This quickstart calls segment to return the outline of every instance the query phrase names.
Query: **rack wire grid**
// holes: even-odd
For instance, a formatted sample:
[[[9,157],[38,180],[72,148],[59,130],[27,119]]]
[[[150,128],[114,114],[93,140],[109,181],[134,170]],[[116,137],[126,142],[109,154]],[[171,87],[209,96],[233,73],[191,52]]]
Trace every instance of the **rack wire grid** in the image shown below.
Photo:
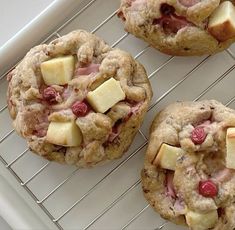
[[[90,0],[84,2],[74,15],[49,36],[44,42],[48,42],[78,28],[85,29],[103,38],[113,47],[118,47],[129,52],[140,62],[145,66],[154,92],[153,98],[143,124],[129,150],[122,158],[107,164],[90,169],[79,169],[75,167],[61,165],[44,160],[29,151],[24,140],[16,134],[11,125],[12,121],[9,117],[6,102],[6,92],[7,88],[6,73],[0,77],[0,118],[1,122],[0,137],[0,160],[25,189],[28,193],[59,229],[77,228],[83,229],[186,229],[177,226],[160,218],[158,214],[154,212],[144,198],[141,189],[140,173],[148,140],[148,130],[155,114],[168,104],[177,100],[187,100],[216,99],[228,106],[235,109],[235,77],[235,45],[215,56],[190,57],[175,57],[162,54],[144,42],[125,32],[121,21],[117,18],[116,13],[119,6],[119,0],[108,1],[102,0]]]

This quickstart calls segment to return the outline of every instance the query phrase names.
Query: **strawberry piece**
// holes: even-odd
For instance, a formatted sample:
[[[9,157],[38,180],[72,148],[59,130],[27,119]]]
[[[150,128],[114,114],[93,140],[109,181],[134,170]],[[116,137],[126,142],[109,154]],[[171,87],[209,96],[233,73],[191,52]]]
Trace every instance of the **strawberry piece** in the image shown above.
[[[43,91],[43,99],[49,103],[55,103],[56,101],[57,92],[54,88],[50,86],[50,87],[45,88]]]
[[[200,181],[199,184],[199,194],[200,194],[205,197],[209,197],[211,198],[216,196],[218,192],[217,186],[216,185],[213,181],[209,180],[205,180],[207,181]]]
[[[190,136],[193,143],[196,144],[202,144],[206,138],[207,134],[206,135],[204,128],[202,126],[198,126],[196,127],[195,127],[191,134],[191,136]]]
[[[172,6],[166,3],[163,3],[160,8],[161,13],[164,15],[170,15],[174,14],[175,10],[176,9]]]
[[[86,75],[90,75],[92,73],[97,73],[99,72],[99,68],[100,64],[90,63],[92,64],[87,65],[89,66],[84,67],[80,67],[76,68],[75,72],[75,76]]]
[[[74,115],[78,117],[82,117],[86,115],[87,115],[90,110],[89,106],[84,102],[80,102],[78,101],[74,103],[71,108],[73,113],[74,113]]]
[[[172,33],[176,33],[181,29],[187,26],[191,26],[192,24],[189,22],[183,17],[178,16],[174,15],[173,17],[173,15],[167,16],[169,15],[164,15],[163,17],[156,19],[153,20],[153,24],[159,24],[163,29],[166,34]]]
[[[163,29],[166,34],[175,33],[176,33],[181,29],[187,26],[192,26],[192,22],[191,24],[185,17],[179,16],[175,13],[175,8],[169,4],[163,3],[160,8],[160,11],[162,15],[162,17],[154,19],[153,21],[153,25],[159,24]]]
[[[124,21],[126,21],[126,19],[122,11],[120,9],[117,13],[117,16],[123,20]]]

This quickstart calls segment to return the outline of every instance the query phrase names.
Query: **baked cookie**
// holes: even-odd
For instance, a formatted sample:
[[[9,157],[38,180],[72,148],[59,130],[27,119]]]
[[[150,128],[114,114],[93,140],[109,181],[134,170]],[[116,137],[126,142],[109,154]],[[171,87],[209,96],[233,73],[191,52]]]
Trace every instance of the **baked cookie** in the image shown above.
[[[151,45],[162,52],[171,55],[180,55],[184,56],[195,55],[212,54],[223,50],[231,45],[235,40],[235,7],[232,1],[208,0],[121,0],[121,6],[118,12],[118,16],[124,20],[126,32],[127,31],[138,37],[143,39]]]
[[[80,167],[92,166],[98,163],[121,157],[128,148],[142,122],[152,96],[152,91],[144,68],[127,53],[118,49],[112,49],[101,39],[83,30],[79,30],[70,33],[47,44],[43,44],[31,49],[16,68],[9,74],[8,101],[8,106],[15,130],[26,139],[31,150],[49,160],[76,165]]]
[[[199,102],[180,102],[170,105],[157,115],[153,122],[151,127],[149,144],[147,149],[144,167],[142,171],[142,184],[145,197],[153,207],[162,217],[171,221],[177,224],[187,225],[194,230],[233,230],[235,227],[235,117],[235,111],[226,107],[217,101],[211,100],[206,100]]]

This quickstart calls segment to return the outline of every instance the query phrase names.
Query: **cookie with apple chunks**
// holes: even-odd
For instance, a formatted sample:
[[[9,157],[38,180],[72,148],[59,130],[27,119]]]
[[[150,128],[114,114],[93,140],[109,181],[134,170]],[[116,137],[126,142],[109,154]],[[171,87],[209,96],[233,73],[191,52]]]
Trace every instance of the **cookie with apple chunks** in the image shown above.
[[[197,55],[212,54],[223,50],[230,46],[235,40],[235,7],[233,1],[207,0],[180,0],[176,1],[170,0],[121,0],[121,5],[118,14],[118,16],[122,19],[125,26],[125,30],[142,39],[149,43],[150,45],[164,53],[171,55],[188,56]]]
[[[49,160],[85,167],[93,166],[100,162],[104,162],[121,157],[130,145],[142,122],[152,96],[152,91],[144,68],[127,53],[118,49],[112,49],[101,39],[83,30],[77,30],[46,44],[40,45],[31,49],[16,68],[9,74],[8,101],[8,106],[13,122],[16,131],[25,138],[31,150]]]
[[[235,111],[214,100],[205,100],[198,102],[178,102],[170,105],[163,110],[155,117],[150,130],[150,137],[142,173],[142,186],[145,197],[155,210],[164,218],[177,224],[188,225],[190,229],[215,230],[231,230],[235,228],[235,138]]]

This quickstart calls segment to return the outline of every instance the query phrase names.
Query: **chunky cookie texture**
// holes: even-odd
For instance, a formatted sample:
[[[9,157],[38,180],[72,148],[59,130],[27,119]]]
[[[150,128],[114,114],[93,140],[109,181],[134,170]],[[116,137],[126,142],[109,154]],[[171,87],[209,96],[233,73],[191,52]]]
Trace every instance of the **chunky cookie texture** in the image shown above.
[[[168,106],[156,116],[151,126],[149,143],[146,154],[144,166],[142,173],[142,186],[145,197],[152,206],[162,217],[171,221],[177,224],[188,225],[191,230],[233,230],[235,227],[235,130],[235,111],[226,107],[220,103],[214,100],[206,100],[199,102],[178,102]]]
[[[47,45],[43,44],[31,49],[20,63],[8,76],[9,83],[8,92],[8,107],[16,131],[26,139],[31,150],[40,155],[50,160],[84,167],[94,166],[98,163],[121,157],[130,145],[142,122],[152,96],[152,91],[144,68],[127,53],[118,49],[112,49],[101,39],[83,30],[78,30],[55,40]]]
[[[235,40],[235,7],[232,1],[208,0],[121,0],[121,5],[117,15],[124,21],[126,31],[127,31],[138,37],[143,39],[151,45],[162,52],[171,55],[177,55],[184,56],[197,55],[212,54],[223,50],[230,46]]]

